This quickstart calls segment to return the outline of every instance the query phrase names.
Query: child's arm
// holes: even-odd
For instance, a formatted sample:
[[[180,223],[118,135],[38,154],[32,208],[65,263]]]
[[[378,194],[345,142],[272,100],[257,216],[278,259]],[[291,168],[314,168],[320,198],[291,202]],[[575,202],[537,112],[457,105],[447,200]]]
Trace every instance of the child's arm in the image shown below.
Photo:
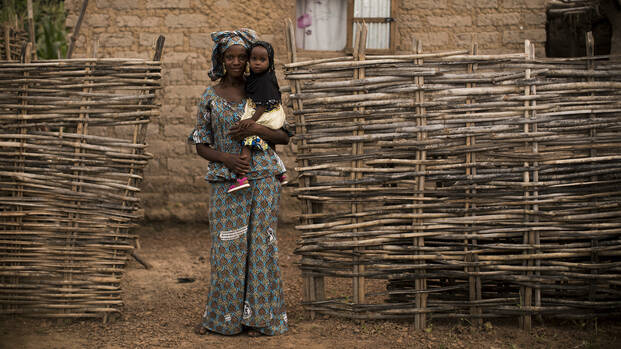
[[[266,110],[266,106],[264,105],[257,105],[256,108],[255,112],[251,118],[254,122],[258,121],[261,116],[265,111]]]
[[[255,112],[251,118],[240,121],[239,126],[243,129],[250,127],[250,125],[258,121],[262,114],[265,112],[266,106],[262,105],[257,105],[259,106],[256,106]]]

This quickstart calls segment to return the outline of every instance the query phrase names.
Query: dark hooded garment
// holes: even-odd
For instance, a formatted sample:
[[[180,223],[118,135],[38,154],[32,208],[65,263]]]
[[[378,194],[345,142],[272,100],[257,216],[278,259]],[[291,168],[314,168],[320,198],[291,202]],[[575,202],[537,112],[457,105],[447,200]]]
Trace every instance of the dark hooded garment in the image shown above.
[[[281,96],[276,76],[274,70],[268,70],[259,74],[251,73],[247,79],[246,84],[246,92],[248,97],[258,106],[266,106],[266,112],[276,108],[281,102]]]

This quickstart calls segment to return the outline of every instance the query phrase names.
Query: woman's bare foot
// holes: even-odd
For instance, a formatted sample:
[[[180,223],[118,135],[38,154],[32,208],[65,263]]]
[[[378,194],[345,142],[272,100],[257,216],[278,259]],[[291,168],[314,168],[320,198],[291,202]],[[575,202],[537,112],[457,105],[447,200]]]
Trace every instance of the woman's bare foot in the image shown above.
[[[204,335],[208,333],[209,331],[208,329],[201,324],[199,324],[195,326],[194,331],[197,335]]]
[[[263,333],[262,333],[255,329],[251,328],[249,330],[248,328],[247,335],[250,337],[258,337],[263,336]]]

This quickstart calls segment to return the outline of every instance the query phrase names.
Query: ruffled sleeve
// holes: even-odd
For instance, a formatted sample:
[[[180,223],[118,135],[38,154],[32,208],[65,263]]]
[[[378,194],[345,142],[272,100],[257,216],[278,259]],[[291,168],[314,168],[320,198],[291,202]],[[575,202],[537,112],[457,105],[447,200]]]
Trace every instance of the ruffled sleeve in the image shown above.
[[[188,139],[188,143],[193,144],[199,144],[203,143],[213,147],[214,142],[211,121],[210,98],[208,98],[208,93],[204,93],[201,97],[200,103],[199,101],[196,122],[196,127],[192,131]]]

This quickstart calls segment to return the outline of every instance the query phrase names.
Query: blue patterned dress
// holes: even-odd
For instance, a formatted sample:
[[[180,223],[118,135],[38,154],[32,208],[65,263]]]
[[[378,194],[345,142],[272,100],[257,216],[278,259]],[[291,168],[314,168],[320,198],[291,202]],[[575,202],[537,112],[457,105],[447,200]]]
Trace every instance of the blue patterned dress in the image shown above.
[[[210,198],[209,213],[210,233],[212,241],[211,250],[211,281],[206,308],[202,320],[202,325],[211,331],[227,335],[239,334],[245,327],[252,327],[266,335],[282,334],[288,330],[287,318],[279,266],[276,232],[280,191],[280,183],[274,176],[279,173],[277,158],[272,148],[265,151],[252,150],[252,166],[247,176],[251,187],[227,194],[228,187],[233,183],[235,175],[221,163],[209,161],[206,179],[212,184],[213,192]],[[197,124],[189,138],[190,143],[205,143],[214,149],[223,152],[239,154],[241,150],[241,142],[232,139],[227,132],[240,118],[244,111],[245,103],[231,103],[216,94],[213,87],[209,87],[201,97],[198,108]]]

